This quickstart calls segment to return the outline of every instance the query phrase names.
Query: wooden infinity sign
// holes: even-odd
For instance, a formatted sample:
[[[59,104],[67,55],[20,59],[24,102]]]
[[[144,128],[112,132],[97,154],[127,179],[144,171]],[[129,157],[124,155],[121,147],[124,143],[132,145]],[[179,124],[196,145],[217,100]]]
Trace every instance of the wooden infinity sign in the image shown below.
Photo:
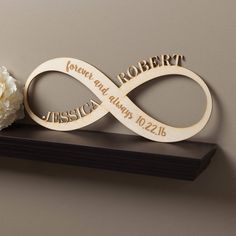
[[[36,68],[29,77],[25,85],[24,94],[24,101],[25,107],[30,117],[39,124],[47,128],[60,131],[65,131],[78,129],[86,126],[100,119],[109,112],[118,120],[128,128],[137,134],[151,140],[161,142],[174,142],[184,140],[193,136],[203,129],[210,117],[212,109],[212,100],[210,92],[207,86],[204,82],[198,75],[191,71],[178,65],[177,55],[174,55],[176,60],[175,64],[171,64],[170,57],[164,57],[165,55],[160,58],[156,57],[150,58],[150,61],[143,61],[139,62],[139,67],[131,66],[126,73],[122,73],[118,77],[122,84],[119,88],[103,73],[93,66],[83,61],[71,58],[58,58],[47,61]],[[179,75],[187,77],[198,83],[205,93],[207,102],[205,111],[200,121],[190,127],[180,128],[169,126],[151,117],[145,113],[130,100],[127,95],[132,90],[146,82],[167,75]],[[100,104],[92,100],[92,105],[78,109],[62,112],[49,112],[41,118],[36,115],[31,109],[28,102],[28,90],[32,81],[40,74],[49,71],[61,72],[67,74],[85,85],[88,89],[92,91],[101,102]]]

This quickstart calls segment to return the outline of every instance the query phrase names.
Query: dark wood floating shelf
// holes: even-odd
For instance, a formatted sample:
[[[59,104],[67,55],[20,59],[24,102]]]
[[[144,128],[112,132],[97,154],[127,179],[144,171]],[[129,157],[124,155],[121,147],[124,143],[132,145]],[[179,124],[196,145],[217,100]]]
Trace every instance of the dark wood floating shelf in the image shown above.
[[[48,130],[39,126],[18,124],[8,128],[0,132],[0,144],[1,156],[52,162],[68,164],[119,171],[167,177],[180,179],[193,180],[207,167],[212,157],[216,150],[216,145],[207,143],[185,141],[172,144],[160,143],[149,141],[137,136],[129,135],[105,133],[85,131],[60,132]]]

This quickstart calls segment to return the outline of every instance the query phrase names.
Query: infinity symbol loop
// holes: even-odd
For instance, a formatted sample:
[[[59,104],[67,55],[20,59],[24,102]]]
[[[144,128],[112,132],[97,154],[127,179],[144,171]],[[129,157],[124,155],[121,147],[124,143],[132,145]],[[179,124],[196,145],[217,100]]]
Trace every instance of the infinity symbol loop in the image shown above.
[[[199,76],[193,72],[185,68],[178,66],[162,66],[148,70],[138,75],[133,79],[118,87],[103,73],[93,66],[81,60],[70,58],[56,58],[46,62],[37,67],[31,74],[26,82],[24,92],[24,102],[26,110],[32,119],[39,124],[47,128],[55,130],[64,131],[79,129],[92,123],[103,117],[109,112],[119,121],[131,130],[139,135],[151,140],[161,142],[174,142],[184,140],[193,136],[202,130],[208,121],[210,117],[212,109],[212,100],[210,92],[207,86]],[[134,104],[126,95],[131,91],[142,84],[153,79],[157,79],[166,75],[179,75],[187,77],[198,83],[205,93],[207,102],[206,109],[200,121],[190,127],[180,128],[169,126],[151,117]],[[59,120],[56,122],[43,119],[37,116],[31,109],[28,102],[28,91],[31,83],[39,74],[50,71],[60,72],[69,75],[83,84],[95,94],[100,99],[101,103],[99,106],[90,113],[83,117],[76,117],[75,113],[73,119]]]

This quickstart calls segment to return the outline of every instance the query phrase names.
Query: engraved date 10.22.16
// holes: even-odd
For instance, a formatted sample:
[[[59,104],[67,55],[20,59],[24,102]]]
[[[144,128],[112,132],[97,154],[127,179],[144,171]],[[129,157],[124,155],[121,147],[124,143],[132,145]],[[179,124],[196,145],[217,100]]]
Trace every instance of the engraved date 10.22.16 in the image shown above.
[[[162,127],[155,124],[146,120],[144,117],[141,116],[140,115],[136,121],[137,124],[144,129],[151,133],[155,135],[163,136],[167,136],[166,135],[165,127]]]

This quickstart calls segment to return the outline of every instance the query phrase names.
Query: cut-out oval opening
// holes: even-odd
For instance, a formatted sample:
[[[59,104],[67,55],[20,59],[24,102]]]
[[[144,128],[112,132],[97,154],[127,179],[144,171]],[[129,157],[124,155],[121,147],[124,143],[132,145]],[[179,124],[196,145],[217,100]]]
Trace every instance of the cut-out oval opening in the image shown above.
[[[30,85],[28,92],[29,104],[32,110],[37,116],[42,118],[44,116],[50,111],[58,112],[62,112],[72,110],[80,107],[87,103],[90,103],[91,99],[99,103],[100,103],[99,99],[85,86],[81,83],[77,81],[72,77],[66,74],[58,72],[47,72],[39,75],[34,79]]]
[[[168,125],[181,128],[188,127],[198,122],[202,117],[206,108],[206,97],[201,87],[195,82],[188,78],[184,76],[174,75],[170,75],[166,76],[162,76],[157,79],[153,79],[143,84],[132,91],[128,95],[131,100],[141,109],[155,119]]]

